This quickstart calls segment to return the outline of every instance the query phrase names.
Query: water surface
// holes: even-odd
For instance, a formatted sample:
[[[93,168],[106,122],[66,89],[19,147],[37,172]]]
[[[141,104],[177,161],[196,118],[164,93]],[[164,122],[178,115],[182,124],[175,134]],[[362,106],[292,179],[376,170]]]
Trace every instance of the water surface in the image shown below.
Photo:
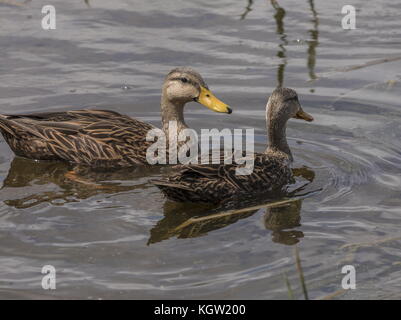
[[[269,93],[279,84],[297,89],[304,110],[314,115],[315,123],[289,121],[287,133],[302,187],[295,194],[294,201],[273,207],[255,208],[232,215],[221,215],[221,210],[205,206],[181,205],[167,202],[149,180],[164,175],[161,169],[132,169],[118,175],[104,174],[94,178],[102,188],[80,182],[71,182],[64,174],[72,168],[62,163],[40,163],[15,157],[1,137],[0,142],[0,298],[115,298],[286,299],[288,294],[284,274],[289,279],[296,298],[303,299],[294,256],[294,245],[298,246],[310,298],[316,299],[335,294],[336,299],[399,299],[401,290],[401,179],[399,174],[401,167],[401,50],[400,5],[393,1],[353,1],[357,11],[357,29],[345,31],[341,27],[341,6],[348,3],[311,0],[263,1],[183,1],[95,1],[83,2],[52,1],[57,11],[57,30],[45,31],[40,28],[42,1],[32,1],[22,6],[0,4],[0,113],[15,113],[62,110],[93,106],[115,110],[160,125],[159,112],[160,89],[165,74],[174,67],[187,64],[200,71],[216,95],[234,108],[231,116],[214,113],[194,103],[187,106],[186,121],[193,128],[256,128],[256,151],[262,151],[266,143],[264,109]],[[354,265],[357,272],[357,290],[341,292],[342,265]],[[41,288],[41,267],[49,264],[55,266],[57,273],[57,290],[46,291]]]

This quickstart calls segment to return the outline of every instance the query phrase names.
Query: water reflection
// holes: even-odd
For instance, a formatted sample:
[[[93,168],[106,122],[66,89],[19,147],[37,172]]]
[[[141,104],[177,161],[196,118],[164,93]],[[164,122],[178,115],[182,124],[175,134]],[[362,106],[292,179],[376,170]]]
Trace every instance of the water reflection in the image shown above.
[[[271,208],[267,208],[264,217],[264,224],[266,228],[272,231],[272,241],[278,243],[289,245],[293,245],[299,242],[304,235],[302,231],[295,230],[293,229],[302,225],[300,224],[301,218],[300,214],[302,206],[302,200],[300,199],[287,204]]]
[[[274,18],[276,22],[276,31],[280,38],[281,42],[279,45],[279,50],[276,56],[283,62],[278,65],[277,76],[277,86],[282,87],[283,85],[285,68],[287,64],[286,50],[285,46],[288,45],[287,36],[284,31],[284,19],[286,12],[282,7],[280,7],[276,0],[271,0],[272,5],[275,10]]]
[[[42,203],[49,203],[55,205],[62,205],[66,203],[79,201],[102,193],[109,194],[133,190],[139,188],[144,188],[144,183],[138,183],[138,178],[151,176],[160,172],[160,168],[156,167],[148,168],[131,168],[108,172],[100,171],[94,171],[88,168],[82,167],[74,167],[68,163],[53,161],[33,161],[33,160],[15,157],[12,162],[7,176],[3,182],[3,185],[0,190],[0,200],[10,206],[18,208],[28,208],[33,207]],[[121,182],[129,181],[128,185]],[[72,174],[72,170],[77,174]]]
[[[207,234],[208,232],[220,229],[230,225],[241,219],[251,216],[256,212],[255,210],[247,211],[243,213],[233,214],[225,214],[214,209],[213,206],[203,205],[196,205],[189,203],[178,203],[166,201],[163,208],[164,214],[164,218],[157,222],[157,223],[150,231],[150,237],[147,244],[153,244],[173,237],[182,238],[195,238]]]
[[[308,42],[308,60],[307,64],[309,72],[309,76],[310,80],[314,80],[317,78],[315,73],[316,57],[316,48],[318,45],[318,38],[319,34],[318,29],[319,21],[317,13],[315,9],[314,2],[314,0],[308,0],[310,8],[312,14],[312,18],[311,20],[313,24],[313,28],[309,30],[308,31],[311,37],[311,38]]]
[[[279,36],[280,40],[279,46],[278,44],[279,49],[276,55],[282,62],[278,64],[277,73],[277,86],[282,87],[284,84],[284,75],[286,66],[288,61],[286,53],[287,53],[286,47],[288,44],[287,35],[285,32],[284,19],[286,12],[284,8],[280,6],[277,0],[271,0],[271,4],[275,11],[274,17],[276,24],[276,32]],[[314,0],[308,0],[308,2],[312,16],[311,22],[313,23],[313,28],[308,31],[310,38],[307,42],[308,43],[307,56],[307,65],[309,77],[310,80],[315,80],[317,77],[315,72],[316,58],[316,49],[319,43],[318,40],[319,33],[318,29],[319,23],[318,15],[314,5]]]
[[[259,200],[247,201],[243,207],[231,210],[220,208],[214,208],[210,205],[198,205],[172,202],[166,201],[164,207],[164,218],[159,221],[150,231],[150,237],[147,245],[156,243],[173,237],[182,238],[193,238],[201,236],[213,231],[227,227],[242,219],[248,218],[253,215],[261,209],[265,209],[264,220],[264,224],[267,229],[272,231],[272,241],[280,243],[290,245],[297,243],[304,236],[302,232],[294,230],[287,230],[300,226],[302,202],[302,199],[310,194],[298,194],[315,179],[315,173],[309,169],[304,167],[293,170],[295,178],[306,180],[303,184],[288,194],[288,199],[262,203]]]
[[[248,2],[247,6],[245,8],[244,12],[241,14],[240,19],[240,20],[244,20],[250,11],[252,11],[253,0],[247,0]]]

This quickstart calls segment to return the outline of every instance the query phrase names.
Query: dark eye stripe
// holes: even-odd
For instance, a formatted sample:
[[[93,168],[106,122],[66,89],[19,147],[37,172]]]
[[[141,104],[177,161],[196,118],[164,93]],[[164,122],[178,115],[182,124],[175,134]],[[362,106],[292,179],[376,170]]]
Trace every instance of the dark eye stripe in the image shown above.
[[[172,81],[180,81],[180,82],[192,84],[194,86],[196,86],[196,83],[190,79],[181,77],[178,77],[170,79]],[[186,81],[186,82],[182,80],[185,79]]]

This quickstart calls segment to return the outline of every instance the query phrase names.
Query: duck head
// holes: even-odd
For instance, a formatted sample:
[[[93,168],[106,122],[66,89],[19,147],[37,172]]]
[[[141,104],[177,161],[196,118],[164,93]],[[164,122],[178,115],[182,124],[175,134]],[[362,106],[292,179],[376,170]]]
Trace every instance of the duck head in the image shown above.
[[[206,83],[198,72],[191,68],[185,67],[180,67],[174,69],[168,73],[163,86],[163,95],[165,99],[167,99],[170,104],[183,106],[187,102],[195,101],[216,112],[232,114],[231,108],[226,104],[217,98],[209,89]]]
[[[287,122],[290,118],[301,119],[309,122],[313,121],[313,117],[303,110],[298,99],[298,96],[295,90],[288,88],[276,88],[269,98],[266,108],[266,116],[267,128],[269,140],[269,145],[265,152],[278,152],[285,153],[291,162],[293,159],[286,137],[286,126]]]
[[[312,116],[303,110],[299,101],[298,96],[295,90],[288,88],[278,88],[274,90],[269,99],[266,110],[266,117],[269,122],[274,119],[280,122],[287,121],[291,118],[300,119],[310,122],[314,120]]]

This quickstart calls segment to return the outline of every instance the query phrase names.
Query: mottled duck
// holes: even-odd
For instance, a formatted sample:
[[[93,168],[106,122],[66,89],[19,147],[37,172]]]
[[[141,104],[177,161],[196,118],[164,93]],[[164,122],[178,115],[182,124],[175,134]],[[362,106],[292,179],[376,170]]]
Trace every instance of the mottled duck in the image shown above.
[[[235,163],[225,165],[222,160],[219,164],[194,164],[181,166],[180,170],[160,180],[152,181],[164,194],[170,200],[181,202],[197,202],[220,203],[234,198],[241,199],[258,195],[267,195],[282,191],[283,187],[292,181],[293,177],[292,171],[290,166],[293,159],[286,137],[286,123],[291,118],[301,119],[312,122],[314,118],[304,111],[299,102],[297,94],[294,90],[287,88],[277,88],[271,95],[266,106],[266,118],[269,143],[264,153],[257,153],[253,155],[253,169],[249,175],[239,175],[235,173],[239,165]]]
[[[155,129],[154,125],[108,110],[75,110],[73,111],[37,113],[12,115],[0,115],[0,131],[15,154],[27,158],[41,160],[62,160],[94,167],[116,168],[147,164],[146,155],[146,150],[154,142],[145,140],[149,130]],[[161,112],[163,129],[167,137],[168,125],[170,121],[177,121],[177,134],[188,126],[184,122],[183,110],[186,103],[195,101],[216,112],[231,113],[231,109],[210,92],[207,85],[199,73],[189,67],[180,67],[172,70],[166,77],[162,88],[161,105]]]

